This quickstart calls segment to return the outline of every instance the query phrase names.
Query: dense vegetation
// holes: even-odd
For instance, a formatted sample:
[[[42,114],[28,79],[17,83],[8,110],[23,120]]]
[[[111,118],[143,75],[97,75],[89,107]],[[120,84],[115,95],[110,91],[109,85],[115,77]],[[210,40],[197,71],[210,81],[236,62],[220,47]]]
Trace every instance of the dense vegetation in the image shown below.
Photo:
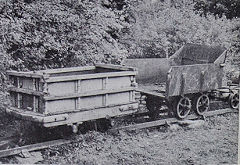
[[[209,13],[211,13],[220,17],[222,17],[224,14],[228,19],[239,18],[240,16],[240,1],[238,0],[208,0],[210,1],[202,0],[197,0],[194,7],[195,7],[195,9],[201,12],[201,14],[206,16]]]
[[[27,70],[85,65],[97,62],[118,63],[127,56],[134,57],[163,57],[172,55],[178,49],[186,43],[197,43],[211,45],[220,45],[229,49],[229,56],[234,64],[239,65],[240,30],[239,11],[239,4],[238,0],[219,0],[206,1],[182,0],[133,0],[129,1],[125,0],[18,0],[0,0],[0,69],[3,77],[4,70],[11,68],[22,70],[29,69]],[[233,2],[234,6],[229,4]],[[219,14],[220,7],[222,9]]]

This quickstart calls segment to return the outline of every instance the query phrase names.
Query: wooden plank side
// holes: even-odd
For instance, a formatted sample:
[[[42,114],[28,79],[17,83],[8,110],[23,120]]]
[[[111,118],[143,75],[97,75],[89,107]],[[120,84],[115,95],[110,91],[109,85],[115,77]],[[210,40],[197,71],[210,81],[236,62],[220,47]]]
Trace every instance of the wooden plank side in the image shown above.
[[[43,92],[30,90],[19,88],[13,87],[9,87],[8,90],[14,92],[21,93],[25,93],[26,94],[40,96],[44,95],[44,93]]]
[[[75,99],[66,99],[62,100],[58,100],[48,101],[46,105],[46,111],[49,113],[56,113],[60,111],[64,111],[66,110],[73,109],[77,108],[75,106]]]
[[[45,73],[49,74],[62,73],[71,72],[84,71],[89,70],[93,70],[97,67],[93,66],[83,66],[79,67],[74,67],[64,68],[50,69],[38,71],[36,72],[41,73]]]
[[[81,98],[80,109],[89,109],[97,107],[100,107],[104,105],[103,95],[99,95],[95,96],[83,97]]]
[[[127,92],[116,93],[108,94],[108,104],[120,104],[126,102],[130,102],[130,96],[129,92],[131,91],[127,91]]]
[[[92,74],[80,75],[66,76],[52,77],[48,77],[50,78],[46,79],[46,82],[55,82],[68,81],[77,80],[82,79],[80,80],[87,79],[92,79],[108,77],[114,77],[129,76],[133,76],[137,74],[137,72],[133,71],[123,71],[121,72],[116,72],[102,73]]]
[[[44,76],[42,74],[34,72],[27,72],[13,71],[7,71],[6,73],[10,76],[11,74],[11,76],[26,77],[37,78],[41,78]]]
[[[95,64],[96,67],[110,69],[118,70],[125,71],[136,71],[136,68],[132,67],[128,67],[119,65],[107,64],[101,64],[97,63],[99,64]]]
[[[62,82],[52,83],[48,83],[48,91],[49,95],[59,96],[63,95],[72,94],[70,93],[75,93],[75,82],[73,81],[69,81],[67,82]]]
[[[222,86],[222,82],[223,72],[221,67],[220,69],[220,66],[213,64],[195,64],[197,65],[193,65],[173,66],[170,70],[169,75],[170,79],[169,79],[166,91],[167,91],[166,95],[167,97],[171,96],[175,96],[183,94],[194,93],[202,92],[203,91],[207,91],[219,88]]]
[[[58,100],[72,98],[82,97],[91,96],[101,95],[109,93],[117,93],[121,92],[130,91],[136,90],[136,88],[134,87],[127,87],[127,88],[111,89],[100,90],[90,91],[79,93],[73,93],[68,95],[60,96],[44,96],[44,99],[49,101],[50,100]]]
[[[96,120],[96,119],[113,117],[125,115],[130,114],[132,114],[137,111],[138,105],[138,103],[136,102],[131,102],[133,103],[129,103],[117,105],[112,105],[100,107],[97,107],[92,109],[88,109],[85,111],[78,111],[70,113],[68,113],[68,119],[64,121],[60,121],[48,123],[44,123],[44,127],[51,127],[59,125],[69,124],[87,121],[92,120]]]
[[[99,90],[103,89],[103,82],[102,78],[99,78],[95,79],[87,79],[81,80],[81,92],[88,92],[92,91]]]
[[[131,85],[131,80],[130,76],[125,76],[123,77],[112,77],[108,78],[108,82],[107,89],[114,89],[119,88],[130,87]]]

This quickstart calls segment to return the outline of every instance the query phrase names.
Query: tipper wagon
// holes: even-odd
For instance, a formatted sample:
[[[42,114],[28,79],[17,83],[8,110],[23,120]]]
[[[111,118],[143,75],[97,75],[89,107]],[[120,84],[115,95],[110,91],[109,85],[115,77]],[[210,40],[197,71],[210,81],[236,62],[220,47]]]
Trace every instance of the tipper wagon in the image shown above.
[[[203,115],[209,108],[210,100],[211,98],[229,101],[231,107],[237,109],[239,105],[239,97],[237,92],[238,88],[237,84],[227,84],[224,80],[224,69],[226,58],[226,51],[224,48],[216,46],[209,46],[193,44],[187,44],[182,47],[173,55],[169,58],[156,58],[134,59],[129,59],[125,60],[124,65],[128,66],[137,67],[139,75],[136,78],[139,85],[138,91],[142,94],[141,95],[146,97],[146,105],[149,110],[152,117],[155,117],[160,111],[164,109],[163,106],[168,106],[168,115],[174,115],[178,118],[183,119],[193,110],[199,115]]]

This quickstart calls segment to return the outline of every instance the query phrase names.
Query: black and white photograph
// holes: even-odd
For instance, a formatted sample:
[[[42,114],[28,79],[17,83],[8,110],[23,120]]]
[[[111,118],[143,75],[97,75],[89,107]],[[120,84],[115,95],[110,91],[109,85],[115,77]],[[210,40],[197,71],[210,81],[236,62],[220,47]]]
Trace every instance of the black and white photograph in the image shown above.
[[[68,164],[91,165],[199,165],[240,164],[239,151],[239,124],[240,64],[240,0],[0,0],[0,164]]]

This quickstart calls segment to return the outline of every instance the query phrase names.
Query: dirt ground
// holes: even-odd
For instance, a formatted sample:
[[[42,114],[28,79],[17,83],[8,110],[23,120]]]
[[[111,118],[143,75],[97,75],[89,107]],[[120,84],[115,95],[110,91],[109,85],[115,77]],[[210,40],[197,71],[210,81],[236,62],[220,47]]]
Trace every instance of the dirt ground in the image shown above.
[[[110,164],[237,164],[238,126],[238,114],[226,114],[219,116],[208,118],[204,125],[197,128],[191,129],[180,127],[176,130],[166,129],[162,127],[150,130],[148,129],[136,132],[121,132],[116,135],[106,133],[90,132],[84,135],[79,135],[74,138],[78,139],[78,143],[71,144],[66,146],[54,147],[43,152],[45,161],[39,163],[56,163],[67,164],[71,163],[82,164],[103,164],[101,165]]]
[[[44,160],[38,163],[45,164],[97,164],[101,165],[114,164],[171,164],[175,165],[182,164],[237,164],[238,127],[238,113],[230,113],[232,114],[227,114],[208,118],[204,124],[196,128],[178,127],[160,127],[129,132],[109,133],[110,132],[103,133],[92,131],[72,137],[79,142],[63,146],[53,147],[42,151],[42,153]],[[4,115],[4,113],[0,110],[0,137],[15,135],[18,128],[18,122]],[[0,163],[18,163],[14,157],[0,159]]]

